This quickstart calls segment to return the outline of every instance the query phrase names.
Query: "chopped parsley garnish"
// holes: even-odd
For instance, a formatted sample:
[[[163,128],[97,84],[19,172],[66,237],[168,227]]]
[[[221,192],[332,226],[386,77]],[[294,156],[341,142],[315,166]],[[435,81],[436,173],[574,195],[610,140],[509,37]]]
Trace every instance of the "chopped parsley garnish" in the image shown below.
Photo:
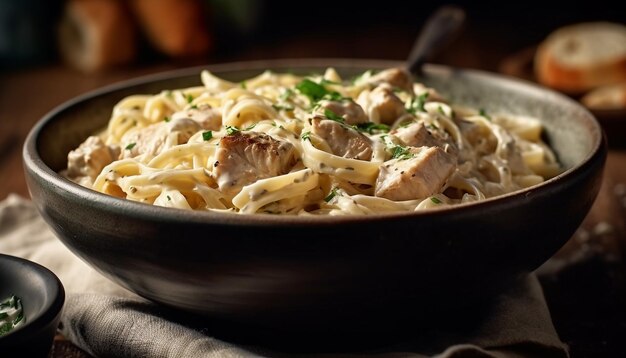
[[[206,141],[207,141],[213,138],[213,134],[212,131],[206,131],[202,133],[203,140]]]
[[[284,105],[272,104],[272,107],[277,111],[283,110],[290,111],[294,110],[294,107],[290,105]]]
[[[194,99],[192,95],[190,94],[186,95],[186,97],[187,103],[191,103],[193,100]]]
[[[329,202],[336,196],[338,195],[337,190],[337,188],[333,188],[328,195],[324,199],[324,201],[328,203]]]
[[[190,109],[198,109],[197,105],[196,104],[192,104],[194,105],[190,106]]]
[[[430,199],[433,203],[437,204],[441,204],[442,202],[441,200],[436,197],[430,197]]]
[[[167,196],[167,200],[170,201],[171,201],[171,198],[168,194]]]
[[[171,118],[169,116],[165,116],[164,119],[165,122],[170,122]]]
[[[169,90],[164,90],[164,92],[163,92],[166,97],[170,97],[172,96],[172,92]]]
[[[345,121],[344,118],[336,114],[336,113],[329,109],[325,109],[324,112],[325,117],[329,118],[328,119],[342,123],[346,122]]]
[[[253,129],[257,124],[258,123],[254,123],[252,124],[244,129],[244,130],[248,131]]]
[[[127,150],[132,150],[136,145],[136,143],[134,142],[132,142],[128,144],[125,148]]]
[[[487,114],[485,109],[484,108],[480,108],[482,109],[479,109],[479,115],[484,117],[490,121],[491,121],[491,117]]]
[[[445,116],[446,114],[441,105],[439,105],[438,108],[438,112],[443,115]]]
[[[238,128],[233,126],[228,126],[227,124],[226,129],[227,136],[228,135],[233,135],[239,133],[239,129]]]
[[[294,87],[302,94],[306,96],[310,99],[311,103],[314,103],[324,99],[335,101],[348,100],[352,99],[344,97],[337,92],[326,89],[323,84],[319,84],[309,79],[304,79]]]
[[[239,83],[240,87],[243,89],[247,89],[247,86],[246,81],[243,81]]]
[[[296,85],[296,89],[301,93],[306,96],[310,98],[312,102],[316,102],[322,99],[328,92],[324,86],[314,82],[309,79],[305,79]]]
[[[418,96],[411,99],[411,100],[408,107],[406,108],[408,112],[414,114],[418,111],[422,112],[426,112],[424,106],[429,95],[429,92],[424,92]]]
[[[390,128],[388,125],[382,124],[378,124],[371,122],[368,122],[364,123],[360,123],[355,126],[354,126],[357,130],[371,134],[374,134],[375,131],[386,132],[384,133],[389,132]]]
[[[304,132],[301,135],[302,140],[309,140],[310,142],[310,134],[312,134],[308,131]]]
[[[409,159],[413,157],[413,155],[407,147],[399,146],[401,145],[397,145],[392,148],[392,159],[397,159],[404,160]]]

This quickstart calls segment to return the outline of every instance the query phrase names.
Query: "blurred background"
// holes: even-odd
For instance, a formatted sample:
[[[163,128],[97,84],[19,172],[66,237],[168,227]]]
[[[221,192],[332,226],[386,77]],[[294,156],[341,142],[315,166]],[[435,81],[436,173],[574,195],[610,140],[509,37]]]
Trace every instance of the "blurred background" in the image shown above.
[[[345,1],[285,2],[254,0],[3,0],[0,4],[0,64],[3,72],[24,70],[63,63],[84,73],[165,63],[179,66],[240,60],[288,57],[340,57],[404,59],[425,18],[445,1],[389,1],[381,2]],[[537,44],[556,28],[577,22],[602,20],[625,23],[626,13],[607,2],[589,1],[581,2],[495,1],[477,2],[464,1],[456,3],[468,11],[468,22],[456,49],[443,54],[439,62],[493,70],[497,70],[503,56]],[[466,52],[464,48],[485,48],[486,52]]]
[[[39,119],[56,106],[87,91],[118,81],[147,74],[189,66],[238,61],[283,58],[338,57],[405,60],[425,19],[446,1],[346,1],[188,0],[0,0],[0,201],[13,192],[29,197],[22,172],[21,146],[28,132]],[[624,356],[623,338],[626,334],[626,260],[615,259],[615,247],[626,247],[618,238],[618,232],[594,231],[610,212],[618,220],[626,215],[625,164],[626,152],[612,150],[609,155],[604,187],[595,209],[577,236],[587,251],[574,251],[582,265],[574,265],[557,276],[543,275],[542,282],[558,332],[571,349],[573,357]],[[467,13],[466,25],[454,44],[432,61],[464,68],[475,68],[533,80],[533,58],[535,47],[557,28],[582,22],[603,21],[626,24],[626,12],[614,1],[557,1],[456,1]],[[607,117],[600,117],[613,147],[620,142],[610,138],[620,133],[626,138],[626,112],[618,111]]]

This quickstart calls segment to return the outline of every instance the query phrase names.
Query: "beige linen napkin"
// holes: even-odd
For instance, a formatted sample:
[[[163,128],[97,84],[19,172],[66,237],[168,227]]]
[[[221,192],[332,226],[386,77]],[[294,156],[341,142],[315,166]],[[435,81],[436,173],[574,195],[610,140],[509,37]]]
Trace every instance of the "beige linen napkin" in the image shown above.
[[[109,281],[71,253],[51,232],[31,202],[16,195],[11,195],[0,203],[0,252],[32,260],[50,269],[60,278],[67,292],[67,297],[61,320],[63,334],[75,344],[95,356],[118,357],[292,357],[294,353],[280,353],[265,347],[240,346],[212,337],[207,330],[170,317],[159,306],[141,298]],[[390,357],[439,357],[443,358],[486,357],[568,357],[567,348],[560,340],[554,328],[538,281],[534,275],[529,275],[517,285],[494,300],[486,317],[470,323],[470,330],[465,321],[462,330],[455,324],[421,333],[413,342],[404,342],[387,349],[381,348],[375,352],[347,354],[300,354],[295,356]]]

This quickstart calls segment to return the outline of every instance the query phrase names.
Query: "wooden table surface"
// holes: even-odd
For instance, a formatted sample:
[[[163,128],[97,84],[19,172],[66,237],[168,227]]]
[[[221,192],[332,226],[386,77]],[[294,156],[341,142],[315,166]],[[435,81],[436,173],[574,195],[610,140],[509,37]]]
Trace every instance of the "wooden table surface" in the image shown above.
[[[626,242],[626,156],[625,143],[611,142],[602,188],[598,198],[586,220],[576,234],[556,256],[551,265],[543,267],[540,276],[557,330],[562,340],[570,345],[572,357],[626,356],[623,340],[626,336],[626,267],[624,257]],[[356,41],[351,41],[347,33],[343,39],[331,41],[321,36],[311,36],[304,39],[252,47],[243,52],[182,63],[155,62],[93,75],[85,75],[58,64],[26,69],[0,72],[0,201],[12,192],[28,197],[21,161],[21,152],[24,139],[33,124],[47,112],[64,101],[87,91],[124,79],[190,65],[238,60],[290,57],[343,57],[403,59],[412,44],[413,34],[392,29],[374,29],[361,34]],[[446,52],[437,60],[451,65],[496,71],[500,62],[508,53],[501,53],[497,56],[481,56],[477,50],[493,44],[489,38],[478,41],[469,36],[455,48],[455,52]],[[82,357],[87,355],[58,336],[51,357]],[[622,118],[625,123],[620,127],[626,132],[626,118]],[[386,40],[394,37],[393,43]]]

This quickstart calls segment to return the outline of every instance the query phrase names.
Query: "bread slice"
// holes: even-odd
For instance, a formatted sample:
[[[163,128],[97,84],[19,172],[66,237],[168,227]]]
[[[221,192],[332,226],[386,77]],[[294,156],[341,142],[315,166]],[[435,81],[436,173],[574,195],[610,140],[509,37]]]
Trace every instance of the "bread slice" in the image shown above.
[[[572,94],[582,93],[596,87],[626,81],[626,26],[620,24],[604,22],[593,22],[573,25],[560,28],[548,36],[539,46],[536,54],[534,63],[537,79],[541,84]]]
[[[626,82],[624,83],[599,87],[586,94],[581,98],[581,102],[587,107],[593,110],[620,110],[626,109]]]

